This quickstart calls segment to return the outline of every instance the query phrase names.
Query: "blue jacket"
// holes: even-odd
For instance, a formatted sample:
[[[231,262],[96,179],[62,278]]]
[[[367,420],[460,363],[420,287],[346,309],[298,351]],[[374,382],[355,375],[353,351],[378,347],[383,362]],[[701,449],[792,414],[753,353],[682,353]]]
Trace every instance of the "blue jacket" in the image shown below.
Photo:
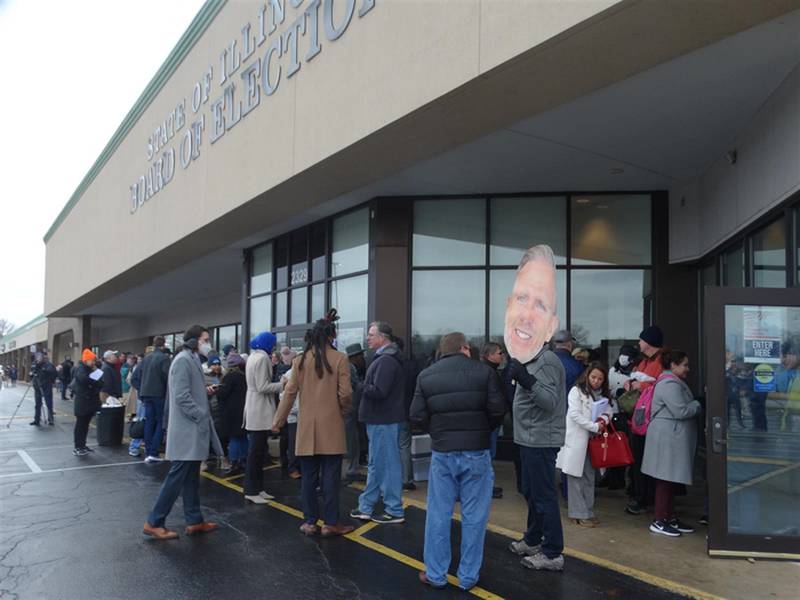
[[[564,367],[565,375],[565,388],[567,392],[573,388],[577,379],[585,369],[584,365],[573,357],[566,349],[560,348],[554,351]]]
[[[379,352],[368,367],[362,389],[359,410],[359,421],[368,424],[390,424],[406,422],[406,374],[397,344],[392,343]]]

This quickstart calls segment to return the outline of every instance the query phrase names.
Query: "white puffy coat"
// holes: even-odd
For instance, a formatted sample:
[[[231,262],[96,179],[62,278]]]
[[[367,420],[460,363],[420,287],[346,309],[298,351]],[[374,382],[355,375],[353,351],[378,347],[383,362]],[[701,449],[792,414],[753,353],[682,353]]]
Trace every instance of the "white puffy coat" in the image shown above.
[[[576,386],[571,389],[568,395],[568,404],[566,418],[566,431],[565,442],[556,459],[556,466],[565,474],[577,477],[582,477],[584,468],[584,462],[587,458],[588,442],[591,435],[599,431],[599,424],[591,421],[591,407],[595,398],[585,394]],[[611,409],[607,408],[602,416],[608,424],[611,418]]]

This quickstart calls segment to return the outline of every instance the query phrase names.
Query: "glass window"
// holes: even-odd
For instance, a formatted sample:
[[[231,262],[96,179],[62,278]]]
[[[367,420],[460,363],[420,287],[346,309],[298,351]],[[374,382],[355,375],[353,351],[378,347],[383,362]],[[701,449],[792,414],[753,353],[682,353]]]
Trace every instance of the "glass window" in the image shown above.
[[[275,295],[275,327],[282,327],[287,325],[288,299],[288,292],[282,292]]]
[[[250,339],[261,332],[271,330],[271,311],[272,295],[250,299]]]
[[[309,279],[308,268],[308,231],[305,229],[292,233],[290,237],[290,255],[291,263],[290,286],[301,285],[307,283]]]
[[[490,274],[490,296],[489,300],[490,315],[489,334],[491,338],[499,341],[503,339],[505,311],[507,300],[512,291],[517,270],[504,269],[506,270],[492,270]],[[557,310],[560,324],[559,328],[566,327],[567,320],[566,307],[566,286],[567,274],[565,270],[557,270],[556,276]]]
[[[644,270],[573,270],[571,294],[572,308],[570,329],[581,345],[597,347],[605,340],[611,341],[636,339],[642,328],[644,309],[644,299],[649,293],[649,278]]]
[[[255,295],[271,291],[272,285],[272,243],[255,248],[252,252],[251,281],[251,287],[250,291],[251,295]]]
[[[327,252],[326,235],[327,228],[325,223],[320,223],[315,225],[311,229],[310,240],[312,281],[320,281],[326,277],[326,256]]]
[[[218,328],[217,349],[221,352],[225,345],[231,344],[236,347],[237,342],[236,339],[236,325],[231,325]]]
[[[572,198],[572,265],[649,265],[651,261],[651,204],[649,195],[612,195],[590,196],[579,195]]]
[[[233,344],[242,352],[244,346],[243,342],[242,333],[242,325],[237,323],[236,328],[236,340]]]
[[[722,270],[723,278],[723,285],[730,287],[744,287],[745,283],[744,274],[745,269],[744,256],[744,249],[741,245],[730,250],[723,255],[723,266]]]
[[[781,288],[786,287],[786,236],[784,220],[779,219],[754,234],[752,238],[753,256],[753,287],[762,287]]]
[[[485,265],[485,199],[443,199],[417,201],[414,205],[413,240],[413,266],[442,266]]]
[[[288,287],[288,238],[285,236],[275,240],[274,259],[276,270],[276,282],[275,289],[283,289]]]
[[[368,279],[366,275],[338,280],[331,282],[330,307],[336,308],[340,318],[340,324],[355,323],[364,323],[367,319]]]
[[[480,270],[440,271],[413,271],[412,289],[412,350],[417,361],[423,365],[435,352],[441,335],[449,332],[460,331],[468,337],[471,343],[480,347],[484,340],[485,330],[485,284],[486,270]]]
[[[307,305],[308,287],[302,287],[291,290],[291,309],[290,324],[304,324],[308,322],[307,313]]]
[[[517,265],[525,251],[530,247],[537,244],[547,244],[553,249],[557,264],[566,264],[566,235],[567,231],[566,214],[566,197],[533,197],[531,198],[495,198],[491,200],[491,234],[490,261],[492,265]]]
[[[332,277],[337,277],[343,275],[368,269],[369,210],[365,208],[337,218],[333,222],[333,230]]]
[[[323,317],[325,313],[325,284],[318,284],[311,286],[311,309],[310,322],[313,322]]]

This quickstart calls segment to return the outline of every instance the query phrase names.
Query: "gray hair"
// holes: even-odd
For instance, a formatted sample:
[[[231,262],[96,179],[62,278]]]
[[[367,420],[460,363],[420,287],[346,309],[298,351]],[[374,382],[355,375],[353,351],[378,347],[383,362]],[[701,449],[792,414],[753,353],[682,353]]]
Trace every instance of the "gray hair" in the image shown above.
[[[554,270],[556,270],[554,254],[550,246],[545,244],[541,244],[530,247],[524,254],[520,262],[517,271],[519,272],[528,262],[537,261],[543,262]]]
[[[395,337],[393,331],[391,327],[387,322],[383,321],[375,321],[369,324],[369,328],[374,326],[379,334],[393,342],[395,341]]]
[[[113,356],[117,356],[115,352],[111,350],[108,350],[104,352],[103,357],[104,360],[107,360]]]

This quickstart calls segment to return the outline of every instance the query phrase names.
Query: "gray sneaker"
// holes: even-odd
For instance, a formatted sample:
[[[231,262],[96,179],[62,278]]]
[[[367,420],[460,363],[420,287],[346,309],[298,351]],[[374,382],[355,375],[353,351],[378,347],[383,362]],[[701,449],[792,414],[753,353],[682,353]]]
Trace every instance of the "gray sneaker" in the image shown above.
[[[563,554],[551,559],[542,554],[541,552],[533,556],[527,556],[522,559],[521,563],[524,567],[535,570],[563,571],[564,567],[564,559]]]
[[[522,556],[533,556],[541,552],[541,545],[531,546],[527,544],[524,539],[510,542],[508,549],[514,554]]]

